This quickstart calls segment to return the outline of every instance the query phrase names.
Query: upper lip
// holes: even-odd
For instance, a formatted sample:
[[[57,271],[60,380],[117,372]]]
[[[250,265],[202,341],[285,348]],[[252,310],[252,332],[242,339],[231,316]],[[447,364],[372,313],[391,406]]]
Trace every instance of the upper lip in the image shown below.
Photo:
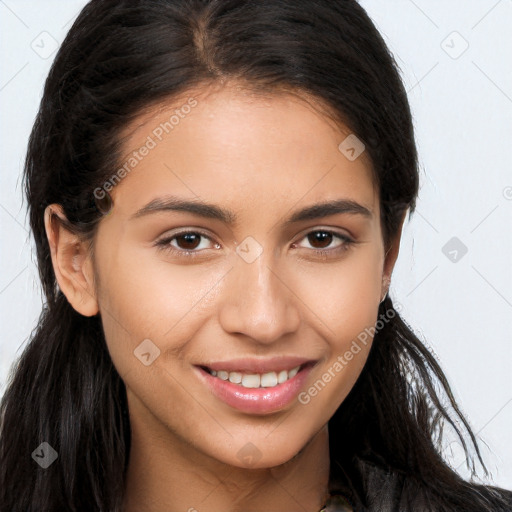
[[[206,367],[211,370],[219,371],[220,370],[245,372],[266,373],[276,371],[289,370],[307,363],[314,363],[316,360],[291,356],[282,356],[268,359],[258,359],[250,358],[234,359],[227,361],[222,361],[196,365]]]

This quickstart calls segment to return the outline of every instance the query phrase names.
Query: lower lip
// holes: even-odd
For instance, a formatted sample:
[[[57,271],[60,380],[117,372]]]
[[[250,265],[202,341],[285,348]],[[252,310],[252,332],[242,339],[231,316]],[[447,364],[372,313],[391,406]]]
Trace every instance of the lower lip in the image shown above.
[[[230,406],[242,412],[253,414],[266,414],[276,412],[284,408],[296,397],[303,386],[313,366],[309,364],[304,367],[292,378],[283,383],[273,387],[263,388],[247,388],[213,376],[207,371],[199,367],[195,367],[199,374],[201,379],[207,384],[215,396]]]

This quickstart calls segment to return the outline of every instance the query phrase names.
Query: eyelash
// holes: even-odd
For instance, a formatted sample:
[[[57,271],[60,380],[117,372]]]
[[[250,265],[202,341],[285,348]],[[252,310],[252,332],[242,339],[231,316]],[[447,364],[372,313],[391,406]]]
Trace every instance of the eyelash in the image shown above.
[[[175,248],[170,245],[171,241],[181,236],[189,234],[199,235],[202,237],[212,241],[210,237],[204,233],[198,230],[185,230],[180,232],[176,233],[169,237],[166,237],[156,241],[155,245],[159,250],[163,250],[170,253],[174,256],[188,258],[195,258],[200,256],[200,251],[196,250],[178,249]],[[315,229],[305,234],[301,240],[315,233],[326,233],[335,237],[341,240],[344,243],[335,249],[309,249],[321,258],[334,257],[345,252],[352,246],[356,244],[357,242],[349,237],[340,233],[326,229]]]

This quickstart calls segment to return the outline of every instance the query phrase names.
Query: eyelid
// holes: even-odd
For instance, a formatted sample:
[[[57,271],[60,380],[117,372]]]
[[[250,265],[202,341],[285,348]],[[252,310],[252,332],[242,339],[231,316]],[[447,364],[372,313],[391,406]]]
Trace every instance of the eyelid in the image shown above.
[[[184,263],[188,261],[191,262],[198,260],[200,261],[205,259],[205,251],[209,251],[205,249],[200,250],[196,249],[180,249],[172,246],[171,242],[179,236],[191,233],[199,235],[203,238],[209,239],[213,245],[220,245],[208,232],[201,228],[190,227],[178,228],[174,231],[172,230],[161,236],[153,243],[158,252],[163,252],[166,256],[174,259],[177,261],[181,259]],[[215,250],[214,248],[210,250]]]
[[[190,233],[197,234],[215,243],[213,238],[211,234],[201,228],[189,227],[184,228],[179,228],[175,231],[166,232],[166,233],[159,237],[157,239],[154,243],[155,246],[165,247],[172,240],[181,235],[190,234]],[[180,252],[199,252],[196,250],[176,249]]]
[[[334,235],[355,241],[355,237],[353,237],[347,230],[341,231],[342,228],[331,226],[325,226],[319,225],[321,226],[315,226],[309,227],[305,229],[298,235],[297,240],[301,240],[308,235],[315,232],[326,232],[331,233]]]
[[[309,234],[320,232],[328,233],[342,242],[336,247],[320,248],[304,248],[309,252],[314,254],[314,256],[330,256],[334,257],[343,253],[358,243],[354,238],[347,234],[338,231],[338,230],[330,228],[319,227],[308,230],[298,238],[297,242],[293,242],[292,246],[298,246],[299,242],[306,238]],[[297,248],[302,249],[302,246]]]
[[[201,250],[193,249],[181,249],[171,246],[171,241],[175,239],[181,235],[193,233],[205,238],[218,245],[210,234],[201,228],[190,227],[179,228],[175,231],[162,235],[154,243],[158,250],[163,250],[175,254],[179,257],[192,258],[201,256],[205,249]],[[318,232],[326,232],[340,239],[342,242],[338,247],[322,249],[306,248],[310,252],[320,255],[328,254],[335,255],[347,250],[358,242],[350,235],[338,231],[338,228],[320,226],[318,227],[311,227],[302,232],[299,236],[296,242],[292,242],[292,247],[296,245],[310,234]]]

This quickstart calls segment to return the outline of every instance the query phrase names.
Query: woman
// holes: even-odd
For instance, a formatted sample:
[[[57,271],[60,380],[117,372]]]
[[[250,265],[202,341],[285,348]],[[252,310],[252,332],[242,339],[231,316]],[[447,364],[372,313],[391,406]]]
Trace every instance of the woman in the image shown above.
[[[453,425],[469,458],[467,436],[483,465],[476,440],[434,358],[403,321],[388,292],[406,213],[414,211],[418,188],[417,156],[408,101],[394,61],[369,17],[355,1],[127,0],[93,0],[85,7],[68,34],[52,66],[30,140],[25,171],[25,183],[40,272],[47,302],[30,344],[21,356],[1,405],[0,458],[0,510],[17,511],[95,510],[124,512],[274,510],[315,512],[319,510],[503,511],[512,509],[512,492],[464,481],[440,457],[443,424]],[[446,397],[454,411],[442,405]]]

